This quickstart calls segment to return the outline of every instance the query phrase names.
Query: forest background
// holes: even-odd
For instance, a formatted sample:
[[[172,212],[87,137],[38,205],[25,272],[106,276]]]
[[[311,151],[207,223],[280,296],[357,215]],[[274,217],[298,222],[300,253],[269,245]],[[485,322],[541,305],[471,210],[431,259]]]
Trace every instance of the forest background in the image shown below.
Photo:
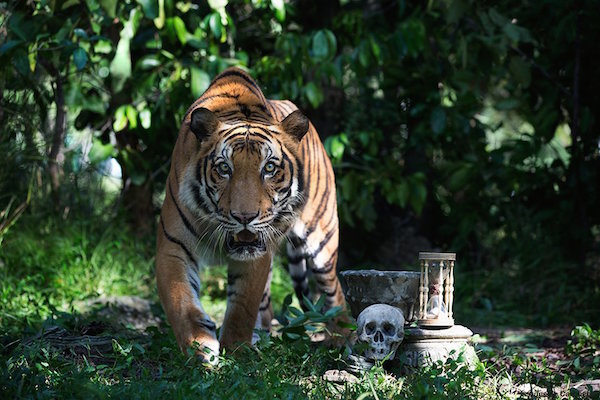
[[[0,1],[0,290],[3,300],[0,327],[8,336],[72,306],[73,301],[109,293],[155,295],[153,287],[154,234],[174,142],[185,110],[207,87],[214,76],[230,65],[249,70],[269,98],[291,99],[310,117],[320,134],[335,168],[341,229],[340,269],[370,268],[395,269],[415,267],[418,251],[433,249],[458,253],[456,298],[462,322],[485,326],[571,326],[586,322],[596,327],[600,320],[600,95],[598,44],[600,37],[600,2],[592,0],[503,1],[402,1],[216,0],[202,1],[146,0]],[[94,271],[89,264],[106,265],[122,262],[127,268]],[[24,305],[33,300],[39,306],[34,310]]]

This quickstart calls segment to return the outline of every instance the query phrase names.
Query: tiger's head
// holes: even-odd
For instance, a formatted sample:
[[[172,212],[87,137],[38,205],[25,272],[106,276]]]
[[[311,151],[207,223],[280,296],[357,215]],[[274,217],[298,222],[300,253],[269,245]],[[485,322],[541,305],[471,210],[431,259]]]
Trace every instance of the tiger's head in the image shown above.
[[[207,233],[207,238],[215,242],[212,246],[222,246],[227,254],[234,260],[248,260],[260,257],[270,248],[274,248],[285,235],[291,226],[304,202],[303,191],[302,164],[298,156],[299,143],[309,129],[309,119],[298,110],[293,112],[279,123],[266,119],[261,123],[225,118],[205,108],[197,108],[190,114],[189,127],[199,143],[195,159],[186,172],[180,195],[186,205],[202,220],[207,221],[213,231]]]

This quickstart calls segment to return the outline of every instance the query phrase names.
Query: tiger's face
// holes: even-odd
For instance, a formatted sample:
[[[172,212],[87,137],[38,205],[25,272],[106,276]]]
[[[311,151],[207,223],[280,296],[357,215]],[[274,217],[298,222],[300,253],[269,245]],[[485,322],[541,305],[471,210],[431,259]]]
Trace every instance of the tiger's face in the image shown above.
[[[293,223],[303,202],[302,166],[296,153],[300,139],[308,129],[308,120],[301,114],[293,113],[280,124],[263,125],[245,122],[236,124],[221,123],[213,112],[200,108],[192,113],[190,128],[200,140],[200,148],[193,168],[188,169],[182,190],[188,192],[182,197],[189,208],[197,214],[199,219],[204,219],[214,226],[214,231],[208,233],[210,239],[215,241],[214,246],[221,246],[230,257],[237,260],[248,260],[261,257],[270,248],[275,247]]]

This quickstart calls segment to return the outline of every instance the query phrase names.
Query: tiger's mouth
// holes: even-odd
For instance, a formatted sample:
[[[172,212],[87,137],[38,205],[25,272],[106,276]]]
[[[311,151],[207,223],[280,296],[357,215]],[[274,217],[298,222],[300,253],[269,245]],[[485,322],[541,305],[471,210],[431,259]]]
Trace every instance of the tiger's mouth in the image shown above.
[[[233,256],[237,256],[245,258],[251,258],[260,256],[266,249],[266,244],[262,237],[262,236],[245,229],[237,233],[228,233],[225,243],[225,246],[228,253]]]

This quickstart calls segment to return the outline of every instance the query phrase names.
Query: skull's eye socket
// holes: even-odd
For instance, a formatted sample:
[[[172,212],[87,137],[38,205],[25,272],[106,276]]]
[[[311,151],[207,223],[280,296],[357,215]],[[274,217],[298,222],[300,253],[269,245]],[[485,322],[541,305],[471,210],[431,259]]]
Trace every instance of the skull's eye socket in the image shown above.
[[[223,176],[227,176],[231,175],[231,167],[225,162],[221,162],[216,165],[216,168],[219,174]]]
[[[387,322],[383,324],[383,331],[386,335],[390,336],[394,336],[396,332],[396,330],[395,326],[390,323]]]
[[[370,322],[365,325],[365,331],[367,334],[368,335],[372,335],[375,331],[376,327],[376,323],[374,322]]]
[[[265,173],[266,174],[273,174],[276,170],[277,167],[276,166],[274,162],[270,161],[264,165],[263,170]]]

